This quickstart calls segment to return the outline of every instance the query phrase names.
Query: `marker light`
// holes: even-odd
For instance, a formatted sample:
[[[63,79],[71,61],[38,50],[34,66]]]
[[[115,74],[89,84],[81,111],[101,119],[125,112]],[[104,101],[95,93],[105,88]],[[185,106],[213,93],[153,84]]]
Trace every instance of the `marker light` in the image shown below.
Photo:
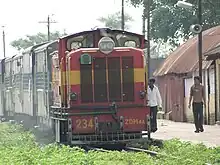
[[[74,92],[70,94],[70,100],[72,101],[76,101],[77,99],[77,94]]]
[[[92,58],[89,54],[85,53],[86,54],[82,54],[80,57],[80,64],[91,64],[92,62]]]

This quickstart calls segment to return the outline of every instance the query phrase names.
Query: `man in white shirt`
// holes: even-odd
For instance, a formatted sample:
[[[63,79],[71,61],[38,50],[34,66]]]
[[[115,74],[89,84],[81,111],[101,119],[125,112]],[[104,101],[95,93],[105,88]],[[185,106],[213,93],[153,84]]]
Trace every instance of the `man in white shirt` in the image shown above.
[[[157,130],[157,114],[158,108],[161,109],[162,107],[162,101],[161,96],[159,90],[157,86],[155,86],[155,80],[156,79],[152,78],[149,80],[148,91],[147,90],[148,98],[148,106],[150,107],[151,123],[151,132],[156,132]]]

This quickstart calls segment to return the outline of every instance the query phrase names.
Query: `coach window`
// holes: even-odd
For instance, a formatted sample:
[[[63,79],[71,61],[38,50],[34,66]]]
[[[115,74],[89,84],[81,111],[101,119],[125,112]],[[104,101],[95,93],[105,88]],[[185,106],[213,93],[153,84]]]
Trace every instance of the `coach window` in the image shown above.
[[[24,53],[23,56],[23,72],[25,73],[29,73],[31,68],[31,59],[29,53]]]
[[[6,61],[5,64],[5,73],[6,77],[10,76],[10,61]]]
[[[20,72],[21,70],[21,58],[17,58],[14,62],[14,74],[16,74]]]
[[[39,52],[37,56],[36,55],[37,59],[37,72],[43,73],[44,71],[45,66],[44,65],[44,59],[45,61],[44,56],[44,52]]]

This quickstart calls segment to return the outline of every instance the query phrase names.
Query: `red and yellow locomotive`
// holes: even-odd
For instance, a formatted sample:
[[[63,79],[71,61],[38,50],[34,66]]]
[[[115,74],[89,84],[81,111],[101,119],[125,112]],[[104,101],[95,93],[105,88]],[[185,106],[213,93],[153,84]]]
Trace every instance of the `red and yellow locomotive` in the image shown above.
[[[52,88],[54,92],[53,103],[51,107],[51,117],[54,122],[54,128],[56,136],[56,141],[62,143],[81,144],[122,143],[135,139],[141,138],[143,135],[150,134],[150,131],[146,133],[142,133],[142,131],[150,130],[149,113],[146,100],[147,74],[147,65],[143,50],[145,43],[144,36],[124,31],[117,30],[113,30],[105,28],[73,34],[59,39],[59,50],[52,53]]]

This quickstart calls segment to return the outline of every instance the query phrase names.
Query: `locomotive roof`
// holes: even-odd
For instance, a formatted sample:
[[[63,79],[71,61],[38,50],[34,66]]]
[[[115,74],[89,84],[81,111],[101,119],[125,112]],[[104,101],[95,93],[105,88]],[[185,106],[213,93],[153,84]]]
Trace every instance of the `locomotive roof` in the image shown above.
[[[25,49],[22,53],[22,54],[29,53],[38,47],[43,45],[49,42],[43,42],[45,43],[36,44],[38,45],[31,46]]]
[[[53,41],[47,43],[40,46],[33,50],[36,52],[38,52],[46,49],[53,44],[59,41],[57,40]]]
[[[98,28],[94,30],[85,31],[77,33],[76,33],[69,35],[61,37],[60,38],[60,39],[64,39],[73,38],[71,37],[82,35],[88,33],[97,32],[103,30],[105,30],[115,32],[129,34],[133,35],[137,35],[141,37],[143,37],[143,35],[131,32],[120,30],[113,30],[109,28]]]

